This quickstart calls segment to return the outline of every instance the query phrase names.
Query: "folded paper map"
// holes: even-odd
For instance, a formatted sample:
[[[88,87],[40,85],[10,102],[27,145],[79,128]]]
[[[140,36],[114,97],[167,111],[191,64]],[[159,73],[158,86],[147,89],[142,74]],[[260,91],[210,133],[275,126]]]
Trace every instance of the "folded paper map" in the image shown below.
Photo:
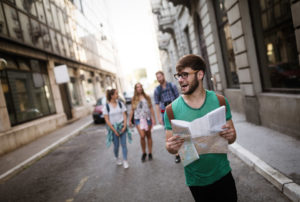
[[[204,116],[200,118],[196,119],[191,122],[184,121],[180,120],[171,120],[173,135],[177,135],[185,139],[183,144],[179,151],[180,156],[183,164],[185,166],[193,162],[198,159],[200,154],[213,153],[228,153],[228,141],[224,138],[219,135],[219,132],[223,131],[222,126],[226,125],[225,105],[210,112]]]

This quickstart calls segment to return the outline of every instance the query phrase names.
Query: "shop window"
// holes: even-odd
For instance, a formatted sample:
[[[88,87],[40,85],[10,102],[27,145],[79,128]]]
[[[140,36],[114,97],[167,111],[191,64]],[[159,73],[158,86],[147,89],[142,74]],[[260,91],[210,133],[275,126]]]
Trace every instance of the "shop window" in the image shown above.
[[[235,58],[233,48],[233,43],[230,31],[230,26],[228,22],[227,13],[227,12],[224,5],[225,0],[215,0],[214,3],[215,10],[216,14],[219,36],[221,44],[223,60],[225,68],[225,71],[227,79],[227,84],[229,88],[239,88],[239,81],[237,73],[237,67],[235,62]]]
[[[70,83],[69,81],[68,86],[69,88],[72,106],[77,106],[81,105],[80,101],[78,85],[78,79],[74,77],[70,77]]]
[[[255,36],[256,47],[258,55],[260,70],[264,91],[292,92],[300,93],[300,69],[296,44],[295,33],[291,12],[291,0],[285,0],[278,1],[272,0],[253,0],[249,1]]]
[[[85,96],[85,100],[86,98],[87,103],[94,103],[96,102],[95,95],[95,91],[94,86],[92,80],[93,79],[89,76],[91,75],[90,72],[85,71],[81,70],[80,74],[85,76],[82,76],[82,83],[81,81],[84,90]]]
[[[1,70],[0,72],[2,88],[4,93],[5,98],[11,124],[12,125],[16,125],[55,113],[55,107],[51,90],[49,79],[46,71],[41,69],[46,69],[46,64],[38,60],[14,57],[16,61],[10,57],[6,55],[0,55],[0,56],[10,62],[5,69]]]

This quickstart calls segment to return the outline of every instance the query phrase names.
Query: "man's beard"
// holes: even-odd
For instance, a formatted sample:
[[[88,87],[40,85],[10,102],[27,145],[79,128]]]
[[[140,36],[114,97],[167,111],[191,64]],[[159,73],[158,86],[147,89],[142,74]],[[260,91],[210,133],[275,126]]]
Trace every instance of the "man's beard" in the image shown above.
[[[197,79],[197,78],[196,74],[195,77],[193,81],[189,86],[190,86],[189,90],[186,92],[182,94],[186,95],[190,95],[198,88],[199,82]]]
[[[163,79],[160,81],[159,82],[161,85],[164,84],[165,80],[166,79]]]

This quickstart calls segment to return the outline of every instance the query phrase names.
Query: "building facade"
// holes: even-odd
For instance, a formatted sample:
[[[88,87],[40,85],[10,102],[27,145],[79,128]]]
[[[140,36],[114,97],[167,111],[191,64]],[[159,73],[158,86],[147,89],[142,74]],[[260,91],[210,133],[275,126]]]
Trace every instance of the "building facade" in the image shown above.
[[[232,110],[245,114],[247,121],[260,125],[266,126],[295,137],[300,137],[300,48],[300,0],[187,0],[152,0],[152,11],[157,16],[159,48],[161,52],[161,61],[166,73],[174,73],[176,61],[184,55],[192,53],[203,56],[208,68],[204,82],[207,89],[214,90],[225,95],[231,104]]]
[[[117,53],[111,36],[105,0],[38,0],[34,1],[20,0],[0,0],[0,126],[0,154],[13,150],[65,124],[90,114],[97,99],[102,96],[107,88],[120,88],[119,80],[116,76],[118,65]],[[62,75],[67,81],[61,83],[57,81]],[[64,72],[56,72],[59,66],[63,66]]]

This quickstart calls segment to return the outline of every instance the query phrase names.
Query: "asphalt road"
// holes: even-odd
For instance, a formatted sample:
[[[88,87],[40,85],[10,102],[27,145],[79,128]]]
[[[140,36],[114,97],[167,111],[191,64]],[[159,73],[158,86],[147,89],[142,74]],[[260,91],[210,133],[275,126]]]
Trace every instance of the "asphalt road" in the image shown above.
[[[185,184],[185,181],[182,164],[174,164],[174,157],[167,152],[164,147],[164,135],[162,129],[155,130],[153,134],[154,147],[153,152],[153,161],[147,161],[144,163],[140,162],[141,152],[138,134],[133,134],[133,140],[132,144],[128,144],[128,158],[130,167],[126,170],[121,166],[116,166],[113,154],[112,147],[106,149],[105,140],[105,129],[104,125],[91,125],[71,140],[57,148],[25,170],[4,183],[0,185],[0,202],[21,201],[49,201],[57,202],[64,201],[68,202],[77,201],[181,201],[188,202],[193,200],[188,188]],[[289,201],[285,196],[278,191],[275,187],[233,155],[229,153],[229,157],[236,182],[239,201]]]

